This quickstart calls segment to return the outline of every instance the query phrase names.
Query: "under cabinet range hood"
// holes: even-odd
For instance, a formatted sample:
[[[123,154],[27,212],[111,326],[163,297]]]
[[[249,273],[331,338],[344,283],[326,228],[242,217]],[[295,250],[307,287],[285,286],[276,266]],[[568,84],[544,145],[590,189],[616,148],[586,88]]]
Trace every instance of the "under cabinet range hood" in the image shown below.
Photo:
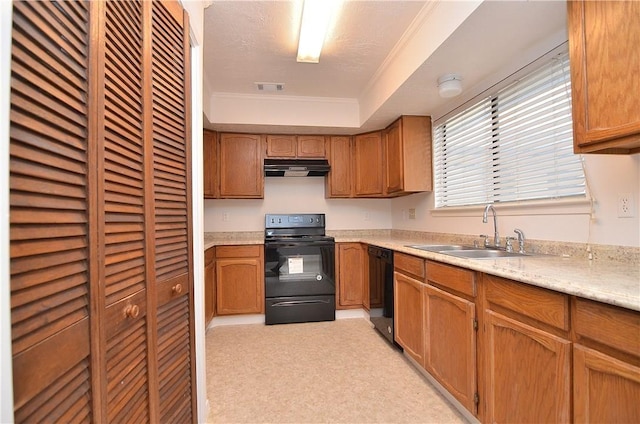
[[[268,177],[300,177],[307,176],[311,177],[316,176],[324,176],[330,171],[330,166],[327,159],[264,159],[264,175]]]

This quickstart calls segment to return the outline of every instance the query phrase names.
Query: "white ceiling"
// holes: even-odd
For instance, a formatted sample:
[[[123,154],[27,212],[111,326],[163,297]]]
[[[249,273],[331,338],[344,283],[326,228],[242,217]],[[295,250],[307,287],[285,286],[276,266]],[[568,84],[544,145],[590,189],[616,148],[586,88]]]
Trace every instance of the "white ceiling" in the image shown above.
[[[402,114],[441,115],[566,39],[566,1],[450,1],[345,1],[337,22],[327,39],[318,64],[296,63],[301,1],[216,1],[205,11],[204,30],[204,118],[206,128],[228,131],[279,133],[307,133],[350,134],[383,128]],[[463,94],[453,99],[441,99],[437,94],[437,77],[453,71],[463,76]],[[284,83],[284,91],[276,93],[258,92],[255,82]]]

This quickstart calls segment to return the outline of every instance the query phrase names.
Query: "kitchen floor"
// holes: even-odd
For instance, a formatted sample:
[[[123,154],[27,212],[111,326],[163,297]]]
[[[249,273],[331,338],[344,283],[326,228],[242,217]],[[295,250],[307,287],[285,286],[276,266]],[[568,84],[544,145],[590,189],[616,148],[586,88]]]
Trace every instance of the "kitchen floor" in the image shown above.
[[[210,406],[208,422],[217,423],[464,423],[464,418],[407,362],[402,353],[394,349],[373,330],[367,320],[356,318],[326,322],[267,326],[263,325],[243,325],[214,327],[206,333],[207,375],[207,395]]]

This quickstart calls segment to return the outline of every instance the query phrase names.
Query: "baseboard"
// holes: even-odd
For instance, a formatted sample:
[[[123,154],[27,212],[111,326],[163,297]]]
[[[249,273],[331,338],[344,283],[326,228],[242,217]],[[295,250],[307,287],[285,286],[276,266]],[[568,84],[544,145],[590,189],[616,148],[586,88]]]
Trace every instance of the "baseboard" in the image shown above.
[[[470,424],[481,424],[479,420],[469,411],[452,395],[429,373],[418,363],[405,352],[404,357],[412,364],[415,369],[429,381],[440,394],[447,399]]]
[[[219,326],[235,325],[254,324],[265,324],[265,314],[252,314],[250,315],[241,315],[219,316],[214,317],[207,327],[207,329],[213,328]],[[368,315],[366,314],[364,309],[350,309],[348,310],[337,310],[335,315],[337,321],[339,319],[362,318],[368,318]]]
[[[347,309],[343,310],[336,310],[335,314],[336,320],[341,319],[360,318],[364,318],[368,317],[365,313],[364,309]]]

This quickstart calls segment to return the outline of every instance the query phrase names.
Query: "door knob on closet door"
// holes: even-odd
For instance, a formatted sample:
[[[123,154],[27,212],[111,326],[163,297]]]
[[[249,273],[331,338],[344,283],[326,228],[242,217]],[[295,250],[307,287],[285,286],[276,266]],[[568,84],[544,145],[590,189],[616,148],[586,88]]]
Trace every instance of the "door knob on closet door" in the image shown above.
[[[125,314],[126,317],[135,318],[139,317],[140,309],[138,305],[127,305],[124,310]]]
[[[172,287],[172,291],[174,294],[178,294],[182,293],[182,285],[180,284],[176,284],[176,285]]]

